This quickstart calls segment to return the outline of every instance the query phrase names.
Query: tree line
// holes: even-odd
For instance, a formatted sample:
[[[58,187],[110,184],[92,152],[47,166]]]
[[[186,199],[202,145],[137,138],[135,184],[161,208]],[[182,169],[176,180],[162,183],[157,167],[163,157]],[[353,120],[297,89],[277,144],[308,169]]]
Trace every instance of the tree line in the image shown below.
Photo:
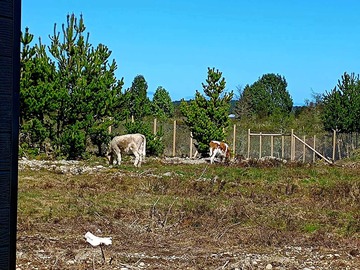
[[[234,91],[226,92],[226,81],[221,72],[214,68],[208,68],[206,81],[202,83],[203,93],[196,90],[194,99],[189,101],[181,100],[178,106],[174,105],[167,90],[160,86],[156,89],[152,101],[147,96],[148,85],[143,75],[137,75],[128,89],[124,89],[124,80],[116,78],[115,73],[117,66],[115,60],[110,60],[111,52],[106,45],[100,44],[95,47],[90,43],[90,35],[86,31],[83,16],[67,15],[66,21],[59,29],[55,23],[53,33],[49,36],[51,45],[44,45],[40,37],[37,44],[32,45],[34,37],[27,27],[21,36],[20,119],[20,154],[35,155],[51,152],[54,157],[72,159],[89,157],[88,144],[96,146],[98,155],[103,155],[104,147],[114,134],[109,134],[109,125],[115,129],[125,121],[126,133],[141,132],[148,138],[147,154],[160,156],[164,151],[163,132],[160,128],[155,135],[144,119],[149,116],[164,119],[175,117],[182,119],[189,128],[196,143],[197,151],[206,155],[208,142],[213,139],[224,140],[230,123],[230,105],[234,97]],[[303,125],[310,129],[317,125],[325,131],[335,130],[339,132],[358,132],[360,127],[360,84],[359,75],[344,73],[333,90],[314,96],[314,101],[307,101],[306,105],[295,110],[285,77],[278,74],[264,74],[253,84],[237,89],[239,94],[234,111],[237,120],[252,123],[271,123],[272,128],[282,132],[294,125]],[[132,117],[137,121],[130,121]]]

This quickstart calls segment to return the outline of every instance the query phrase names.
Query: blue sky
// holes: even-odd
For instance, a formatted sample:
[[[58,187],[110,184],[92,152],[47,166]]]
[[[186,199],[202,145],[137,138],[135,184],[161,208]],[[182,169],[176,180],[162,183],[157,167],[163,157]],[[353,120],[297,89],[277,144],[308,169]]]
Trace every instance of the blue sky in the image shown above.
[[[31,33],[35,35],[35,42],[40,36],[44,44],[50,44],[49,35],[53,33],[54,23],[60,26],[65,23],[67,14],[83,15],[86,31],[90,33],[90,43],[95,47],[100,43],[106,45],[112,52],[111,58],[117,62],[118,68],[116,75],[119,79],[124,76],[125,88],[129,88],[136,75],[143,75],[148,83],[148,92],[150,99],[158,86],[164,87],[170,94],[172,100],[189,99],[193,98],[196,90],[202,91],[202,84],[207,79],[207,67],[219,69],[227,81],[226,90],[238,95],[238,88],[256,82],[263,74],[272,73],[283,75],[288,82],[288,90],[296,105],[302,105],[307,100],[311,100],[314,93],[323,93],[334,88],[344,72],[360,74],[360,1],[356,0],[271,0],[246,1],[240,0],[226,0],[222,1],[208,0],[133,0],[129,1],[117,0],[100,1],[88,0],[60,0],[56,1],[34,0],[22,0],[22,31],[28,26]]]

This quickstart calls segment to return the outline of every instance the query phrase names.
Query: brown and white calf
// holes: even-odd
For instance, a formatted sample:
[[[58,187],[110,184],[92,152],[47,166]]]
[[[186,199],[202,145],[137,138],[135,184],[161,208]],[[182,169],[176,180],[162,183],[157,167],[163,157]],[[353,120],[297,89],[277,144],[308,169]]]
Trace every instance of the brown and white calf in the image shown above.
[[[210,163],[212,164],[214,161],[215,157],[220,156],[222,160],[224,157],[226,162],[230,161],[230,149],[227,143],[218,141],[212,140],[209,145],[210,157]]]
[[[132,154],[136,157],[134,163],[135,167],[140,167],[142,162],[145,158],[146,154],[146,137],[143,135],[138,133],[136,134],[128,134],[114,137],[109,144],[109,146],[106,154],[110,165],[112,165],[115,158],[117,160],[117,164],[120,165],[121,161],[121,154],[123,153]]]

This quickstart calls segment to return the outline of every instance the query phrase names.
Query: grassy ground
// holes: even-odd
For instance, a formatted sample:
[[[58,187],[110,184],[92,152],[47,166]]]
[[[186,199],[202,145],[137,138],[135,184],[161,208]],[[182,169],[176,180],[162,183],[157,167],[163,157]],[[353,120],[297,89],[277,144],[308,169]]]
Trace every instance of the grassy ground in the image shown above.
[[[60,173],[56,171],[23,169],[19,173],[18,218],[18,248],[17,263],[19,269],[141,269],[243,269],[263,269],[269,263],[276,269],[301,269],[306,261],[317,269],[356,269],[360,264],[359,252],[360,244],[360,187],[359,166],[298,165],[260,164],[255,162],[250,165],[234,164],[227,166],[220,164],[166,164],[161,160],[148,160],[140,169],[134,168],[131,162],[126,162],[119,167],[107,168],[104,161],[92,162],[91,166],[105,165],[106,169],[78,175]],[[93,248],[84,241],[84,234],[89,231],[98,236],[112,236],[113,245],[104,247],[105,264],[99,248]],[[316,263],[315,253],[321,258]],[[252,263],[246,263],[249,257]]]

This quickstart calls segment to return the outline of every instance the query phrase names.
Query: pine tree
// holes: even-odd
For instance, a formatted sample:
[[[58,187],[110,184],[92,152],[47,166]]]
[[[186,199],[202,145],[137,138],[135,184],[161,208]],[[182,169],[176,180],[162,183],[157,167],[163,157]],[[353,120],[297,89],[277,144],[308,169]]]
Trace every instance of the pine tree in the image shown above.
[[[323,110],[322,117],[325,130],[330,131],[334,130],[347,133],[360,131],[360,82],[359,75],[352,74],[348,74],[345,72],[342,76],[337,85],[333,90],[324,94],[323,99]]]
[[[115,108],[122,96],[121,91],[123,80],[116,80],[115,73],[117,66],[115,61],[109,62],[111,52],[105,45],[99,44],[95,49],[89,42],[89,33],[85,34],[85,27],[82,15],[78,21],[74,14],[67,16],[67,23],[62,25],[62,33],[56,31],[56,23],[54,27],[54,34],[50,36],[51,44],[48,48],[52,58],[47,56],[45,47],[41,43],[35,47],[35,53],[32,57],[28,48],[31,36],[25,34],[22,39],[23,46],[22,75],[22,122],[30,118],[34,118],[32,126],[45,129],[48,133],[51,141],[55,146],[56,153],[64,157],[71,158],[83,157],[86,153],[87,142],[90,138],[94,144],[99,146],[99,139],[105,143],[110,139],[110,135],[105,136],[106,125],[112,124]]]
[[[248,95],[250,86],[248,84],[242,89],[243,88],[238,88],[239,94],[239,99],[236,103],[235,108],[235,114],[238,119],[248,119],[253,118],[254,114],[252,108],[251,109],[250,95]]]
[[[81,156],[85,153],[86,147],[86,142],[89,137],[98,145],[97,137],[104,134],[104,126],[102,123],[109,120],[113,113],[113,109],[117,101],[121,94],[121,89],[123,84],[123,80],[116,80],[115,73],[117,66],[115,61],[109,62],[111,52],[105,45],[99,44],[95,49],[89,42],[89,33],[85,34],[85,27],[82,15],[78,21],[74,14],[67,16],[67,25],[62,24],[63,43],[60,42],[60,33],[56,33],[56,23],[54,29],[54,34],[51,38],[50,52],[56,60],[58,65],[59,85],[59,99],[58,129],[60,146],[70,145],[67,149],[63,149],[63,152],[71,158]],[[104,138],[104,143],[111,138],[109,137]]]
[[[151,113],[150,102],[149,98],[147,97],[147,93],[148,85],[143,75],[137,75],[134,79],[130,88],[125,91],[125,98],[126,102],[125,106],[127,109],[127,117],[131,117],[133,116],[136,120],[140,120]]]
[[[54,90],[56,77],[55,65],[46,54],[45,45],[41,45],[41,40],[39,40],[39,44],[32,47],[30,45],[33,40],[33,36],[27,27],[24,34],[22,32],[21,39],[22,48],[21,53],[21,67],[20,90],[20,147],[24,150],[38,149],[32,154],[37,154],[45,149],[44,141],[53,135],[52,130],[54,123],[49,115],[52,115],[56,110],[56,106],[53,101],[55,94]]]
[[[203,90],[205,94],[205,97],[196,90],[195,99],[188,102],[182,101],[180,109],[185,118],[185,122],[189,127],[192,133],[193,138],[197,141],[199,153],[204,154],[208,151],[208,145],[211,140],[224,140],[226,130],[229,125],[229,116],[230,102],[233,96],[233,92],[228,93],[224,93],[226,85],[225,78],[222,77],[222,73],[218,70],[208,68],[208,76],[205,83],[202,83]]]
[[[171,98],[168,91],[162,87],[160,85],[156,90],[153,97],[152,106],[152,111],[154,116],[161,119],[162,118],[168,118],[173,117],[174,113],[174,106],[171,100]]]

